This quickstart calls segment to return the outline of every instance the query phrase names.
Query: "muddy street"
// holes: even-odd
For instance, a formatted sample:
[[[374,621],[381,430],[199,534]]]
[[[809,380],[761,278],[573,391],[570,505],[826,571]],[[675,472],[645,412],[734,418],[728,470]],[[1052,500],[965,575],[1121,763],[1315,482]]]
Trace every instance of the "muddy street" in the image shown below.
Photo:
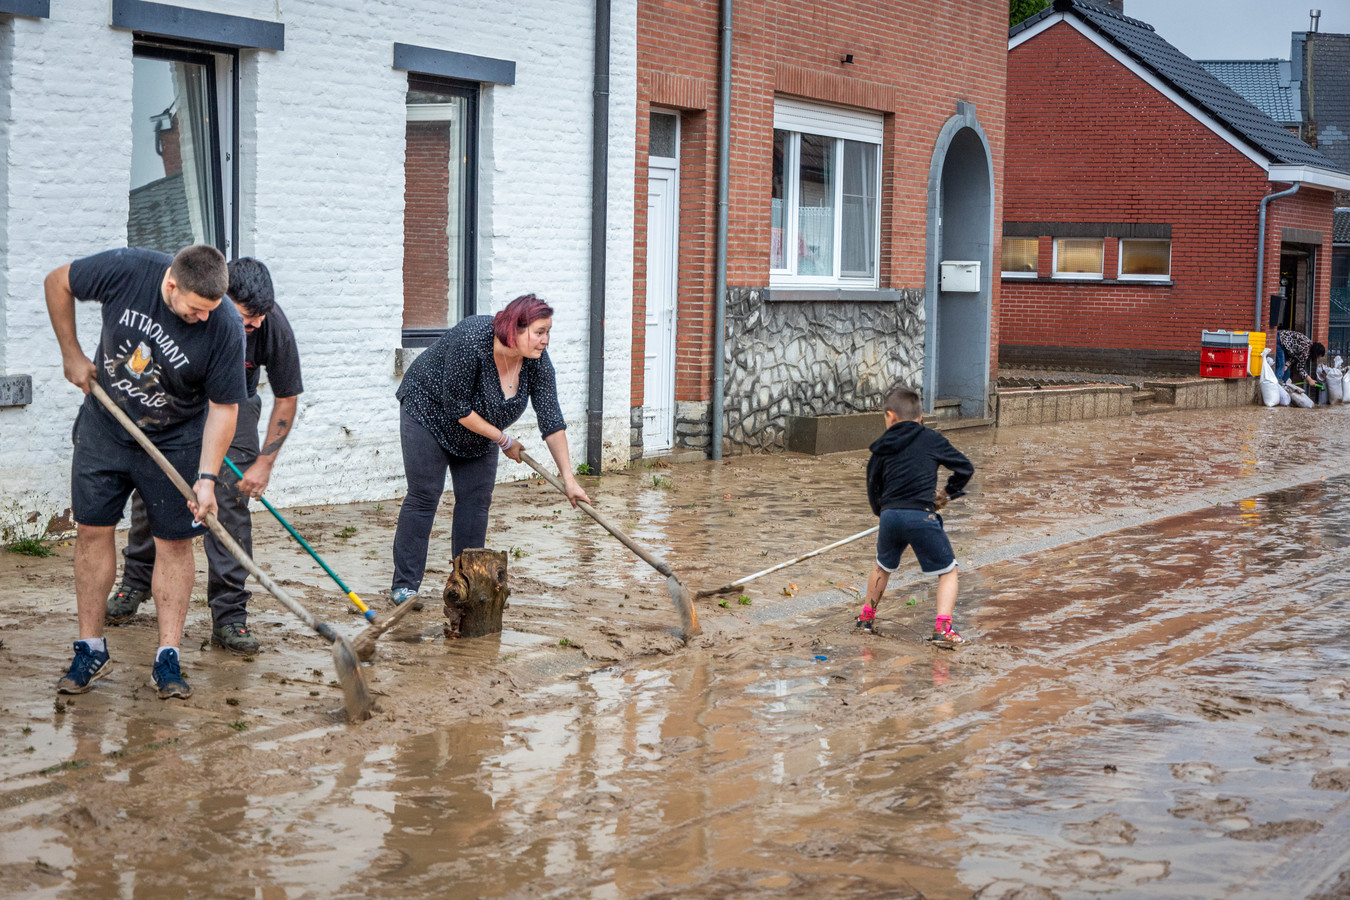
[[[115,668],[89,695],[56,698],[76,624],[69,546],[48,560],[0,553],[0,657],[7,674],[0,720],[0,895],[28,897],[976,897],[1345,897],[1350,889],[1350,456],[1350,411],[1243,408],[950,435],[978,469],[969,494],[944,514],[963,571],[956,620],[973,643],[953,653],[925,646],[935,600],[908,555],[881,608],[875,636],[852,627],[875,544],[866,539],[698,605],[705,634],[683,647],[663,580],[538,479],[498,486],[488,545],[508,552],[512,593],[501,636],[446,642],[436,601],[385,637],[367,675],[378,705],[372,721],[347,725],[328,647],[259,591],[249,617],[265,648],[250,659],[211,649],[202,573],[189,616],[183,666],[197,691],[189,702],[157,701],[147,664],[156,643],[152,608],[107,634]],[[815,458],[785,455],[639,468],[586,483],[597,508],[666,557],[691,589],[715,586],[869,527],[862,453]],[[351,586],[381,611],[397,502],[286,511],[289,518]],[[353,636],[365,623],[265,511],[255,515],[256,558],[303,603]],[[449,508],[433,534],[428,586],[443,583],[448,570]]]

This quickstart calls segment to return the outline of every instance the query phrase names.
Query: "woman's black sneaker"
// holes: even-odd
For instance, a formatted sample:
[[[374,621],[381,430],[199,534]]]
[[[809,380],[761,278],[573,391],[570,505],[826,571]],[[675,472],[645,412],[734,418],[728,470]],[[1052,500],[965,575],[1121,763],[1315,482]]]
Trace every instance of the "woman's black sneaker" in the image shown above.
[[[119,625],[127,622],[136,615],[140,604],[151,598],[150,590],[140,590],[132,589],[123,584],[107,600],[105,615],[105,625]]]

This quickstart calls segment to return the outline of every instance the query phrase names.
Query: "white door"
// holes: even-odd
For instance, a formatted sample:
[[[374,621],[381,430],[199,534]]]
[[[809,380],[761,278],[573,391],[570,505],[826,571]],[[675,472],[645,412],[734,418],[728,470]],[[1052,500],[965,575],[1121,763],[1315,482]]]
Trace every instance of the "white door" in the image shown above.
[[[674,427],[676,301],[677,297],[678,207],[677,171],[674,166],[652,164],[649,169],[643,413],[643,453],[660,452],[673,447]]]

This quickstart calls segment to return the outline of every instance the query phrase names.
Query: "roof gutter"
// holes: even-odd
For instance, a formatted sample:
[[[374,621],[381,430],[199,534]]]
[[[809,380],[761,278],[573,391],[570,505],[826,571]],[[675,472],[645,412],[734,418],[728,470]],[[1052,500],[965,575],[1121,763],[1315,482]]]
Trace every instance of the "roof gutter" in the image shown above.
[[[1254,329],[1265,331],[1262,319],[1266,235],[1267,207],[1271,201],[1298,193],[1302,183],[1295,182],[1292,187],[1282,191],[1266,195],[1261,199],[1259,208],[1256,286],[1255,290]]]
[[[722,456],[725,378],[724,360],[728,243],[730,113],[732,73],[732,26],[733,0],[721,0],[720,63],[718,109],[716,249],[713,337],[714,367],[711,406],[711,459],[720,460]]]
[[[1326,168],[1305,165],[1273,164],[1267,167],[1269,181],[1275,182],[1300,182],[1312,187],[1343,191],[1350,191],[1350,174]]]

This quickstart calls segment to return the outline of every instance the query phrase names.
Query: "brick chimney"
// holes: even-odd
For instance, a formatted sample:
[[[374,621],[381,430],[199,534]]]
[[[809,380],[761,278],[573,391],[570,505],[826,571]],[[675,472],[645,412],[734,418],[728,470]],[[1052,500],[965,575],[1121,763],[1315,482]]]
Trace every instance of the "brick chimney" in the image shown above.
[[[157,151],[162,158],[165,176],[175,175],[182,172],[179,121],[178,113],[174,112],[169,120],[169,129],[156,132]]]

